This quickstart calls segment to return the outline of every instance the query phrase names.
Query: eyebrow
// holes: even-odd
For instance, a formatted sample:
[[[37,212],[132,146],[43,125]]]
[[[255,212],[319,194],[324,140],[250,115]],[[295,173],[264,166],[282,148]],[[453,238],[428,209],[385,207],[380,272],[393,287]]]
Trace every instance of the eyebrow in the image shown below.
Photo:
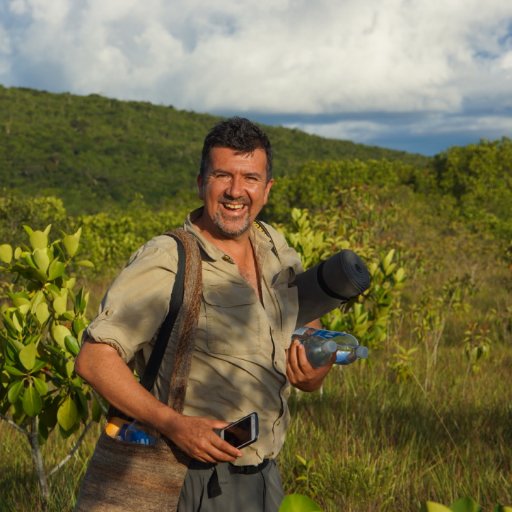
[[[250,171],[244,171],[242,170],[241,172],[244,177],[253,177],[258,178],[264,180],[266,176],[261,176],[258,172]],[[222,173],[224,174],[233,175],[233,172],[231,171],[220,168],[216,169],[214,169],[210,171],[210,175],[218,174]]]

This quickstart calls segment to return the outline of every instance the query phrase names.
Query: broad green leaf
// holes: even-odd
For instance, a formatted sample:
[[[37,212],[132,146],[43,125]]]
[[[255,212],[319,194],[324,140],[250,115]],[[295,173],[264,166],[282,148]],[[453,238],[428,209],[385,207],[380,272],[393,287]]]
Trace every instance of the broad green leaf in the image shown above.
[[[33,253],[33,259],[37,267],[42,273],[46,273],[50,263],[50,258],[48,253],[48,249],[46,247],[42,249],[35,249]]]
[[[51,333],[54,340],[63,348],[65,348],[65,337],[71,335],[71,333],[68,328],[62,325],[58,324],[55,324],[51,330]]]
[[[80,266],[81,266],[89,268],[94,268],[94,264],[91,261],[87,260],[81,260],[76,263]]]
[[[499,505],[496,505],[493,512],[512,512],[512,507]]]
[[[61,315],[66,311],[67,307],[67,289],[63,289],[61,294],[53,301],[53,307],[57,315]]]
[[[79,339],[81,338],[81,334],[87,325],[83,318],[79,317],[74,319],[72,324],[73,330],[76,335],[76,338]]]
[[[1,261],[8,264],[11,263],[13,255],[13,251],[12,247],[8,244],[4,244],[0,245],[0,261]]]
[[[45,396],[48,392],[48,386],[46,382],[42,379],[37,377],[34,377],[33,379],[35,387],[41,396]]]
[[[8,294],[11,299],[14,306],[19,307],[23,305],[30,304],[30,298],[28,294],[24,292],[20,292],[16,293]]]
[[[321,512],[320,506],[308,497],[303,495],[297,494],[292,494],[285,497],[280,506],[279,512]]]
[[[39,304],[36,308],[35,314],[38,321],[42,326],[46,321],[47,321],[50,315],[49,311],[48,306],[45,302]]]
[[[29,382],[29,384],[25,391],[23,395],[22,404],[24,412],[29,416],[33,417],[40,413],[42,409],[42,402],[41,397],[32,382]]]
[[[68,310],[62,314],[60,318],[64,320],[69,320],[67,321],[72,322],[75,318],[75,314],[72,310]]]
[[[78,414],[77,407],[74,401],[71,397],[67,397],[58,409],[57,416],[57,420],[60,426],[66,431],[71,430],[78,420]]]
[[[74,372],[74,361],[72,360],[68,360],[65,365],[66,373],[67,377],[70,378],[73,376]]]
[[[22,253],[23,260],[25,261],[28,266],[34,269],[38,269],[31,253],[25,252],[26,253]]]
[[[18,307],[19,312],[24,316],[28,315],[27,314],[30,310],[30,304],[28,303],[24,304],[23,304]]]
[[[387,254],[383,260],[383,265],[384,269],[387,269],[390,265],[393,259],[395,253],[395,249],[391,249]]]
[[[9,388],[8,395],[8,401],[12,404],[14,404],[18,398],[23,388],[24,382],[23,380],[18,380],[13,383]]]
[[[23,328],[18,318],[18,315],[14,314],[11,319],[12,320],[12,324],[16,330],[17,332],[21,333],[23,329]]]
[[[68,279],[64,282],[63,286],[68,289],[71,290],[73,289],[76,283],[76,278],[73,277]]]
[[[19,354],[19,358],[24,367],[29,371],[33,369],[35,363],[37,352],[37,347],[35,343],[30,343],[32,344],[27,345],[21,350]]]
[[[54,280],[62,276],[65,272],[65,268],[66,268],[63,262],[59,261],[58,259],[54,259],[51,263],[48,270],[48,279],[53,281]]]
[[[422,509],[425,512],[452,512],[450,508],[449,508],[444,505],[434,502],[427,501]]]
[[[81,227],[72,235],[67,235],[63,237],[62,242],[67,253],[69,257],[73,257],[76,253],[78,249],[79,245],[80,238],[81,232]]]
[[[464,497],[454,502],[451,506],[451,510],[454,512],[482,512],[482,508],[470,497]]]
[[[48,238],[47,234],[41,231],[37,230],[32,233],[29,238],[30,244],[33,250],[37,250],[46,249],[48,245]]]
[[[31,301],[32,307],[34,312],[37,307],[38,305],[44,302],[45,302],[45,296],[43,292],[41,291],[36,292],[31,299]]]
[[[74,336],[70,335],[65,337],[65,345],[67,349],[72,355],[76,357],[77,356],[80,349],[77,339]]]
[[[36,359],[36,361],[32,371],[33,374],[36,373],[49,364],[46,361],[38,359]]]
[[[11,375],[16,376],[24,376],[27,374],[26,373],[21,371],[18,369],[14,367],[9,365],[5,365],[4,368],[5,371]]]
[[[22,254],[22,250],[21,247],[16,247],[16,249],[14,251],[14,257],[17,261],[21,256]]]
[[[394,276],[395,279],[398,283],[403,281],[405,278],[405,269],[402,267],[400,267],[396,272]]]

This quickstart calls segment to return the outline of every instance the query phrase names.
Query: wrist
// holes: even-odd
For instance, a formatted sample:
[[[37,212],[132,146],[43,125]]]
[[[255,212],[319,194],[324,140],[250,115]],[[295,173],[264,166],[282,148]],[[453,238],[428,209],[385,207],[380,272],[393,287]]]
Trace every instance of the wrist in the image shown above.
[[[162,403],[155,412],[153,417],[152,426],[157,430],[163,435],[168,438],[172,438],[172,433],[174,429],[175,424],[177,420],[181,415],[174,410],[170,407]]]

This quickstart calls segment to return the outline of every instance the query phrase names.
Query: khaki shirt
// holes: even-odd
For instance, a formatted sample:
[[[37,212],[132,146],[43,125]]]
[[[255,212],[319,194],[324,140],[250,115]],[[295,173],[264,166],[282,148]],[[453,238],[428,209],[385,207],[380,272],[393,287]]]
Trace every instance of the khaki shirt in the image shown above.
[[[249,284],[240,274],[233,260],[201,235],[192,223],[202,210],[196,210],[187,219],[183,228],[197,237],[202,256],[202,299],[183,414],[233,421],[253,411],[258,412],[260,436],[257,442],[243,449],[244,455],[236,461],[240,465],[257,464],[266,458],[275,458],[282,447],[289,422],[288,406],[289,384],[286,377],[286,354],[299,314],[297,288],[291,285],[297,273],[303,271],[297,252],[288,246],[283,236],[266,224],[273,241],[262,231],[252,227],[250,233],[261,278],[262,302]],[[113,345],[126,362],[134,361],[140,372],[149,357],[157,330],[166,316],[177,267],[176,241],[171,237],[158,235],[137,251],[110,287],[102,302],[98,315],[88,327],[88,335],[92,340]],[[164,357],[153,393],[161,400],[166,401],[169,384],[169,362]],[[279,257],[271,251],[274,243]]]

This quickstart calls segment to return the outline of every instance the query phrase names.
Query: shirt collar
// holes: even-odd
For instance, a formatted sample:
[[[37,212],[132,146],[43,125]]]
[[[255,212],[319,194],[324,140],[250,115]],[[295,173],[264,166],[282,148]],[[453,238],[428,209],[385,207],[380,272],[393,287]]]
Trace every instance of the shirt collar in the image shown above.
[[[194,235],[197,239],[200,247],[212,261],[216,261],[225,257],[225,253],[200,233],[200,232],[194,224],[195,220],[200,217],[203,211],[203,206],[190,212],[185,221],[184,225],[184,229],[188,232]],[[258,260],[262,261],[262,256],[272,249],[273,243],[263,231],[253,225],[250,229],[250,239],[255,249],[256,256]]]

